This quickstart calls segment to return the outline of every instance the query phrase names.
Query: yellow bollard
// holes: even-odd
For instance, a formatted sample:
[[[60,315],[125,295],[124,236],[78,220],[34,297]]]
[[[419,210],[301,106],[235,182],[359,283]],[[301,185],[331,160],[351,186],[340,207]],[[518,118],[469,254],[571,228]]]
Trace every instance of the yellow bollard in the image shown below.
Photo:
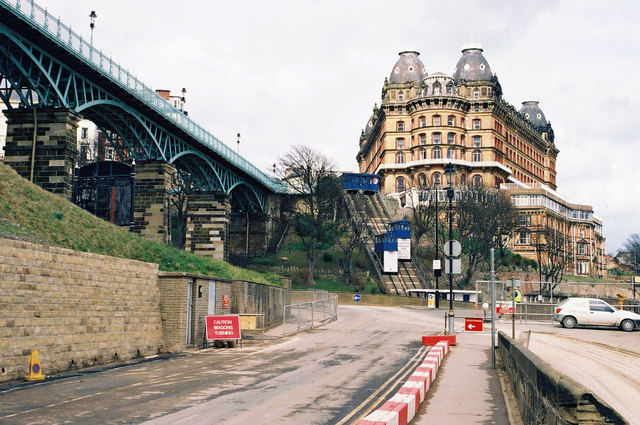
[[[29,374],[24,378],[28,381],[44,380],[46,376],[42,374],[41,366],[40,365],[39,354],[37,350],[32,350],[30,357],[30,367]]]

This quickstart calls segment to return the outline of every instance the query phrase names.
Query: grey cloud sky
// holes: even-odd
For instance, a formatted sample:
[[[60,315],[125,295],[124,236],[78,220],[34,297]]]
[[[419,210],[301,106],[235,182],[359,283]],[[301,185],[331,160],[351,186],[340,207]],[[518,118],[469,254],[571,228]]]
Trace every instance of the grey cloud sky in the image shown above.
[[[514,1],[278,1],[192,1],[92,0],[81,2],[65,0],[40,0],[40,4],[89,39],[89,11],[98,13],[93,43],[153,88],[171,89],[176,95],[184,86],[188,91],[186,106],[192,118],[235,149],[237,132],[242,133],[240,153],[266,171],[291,144],[308,144],[333,158],[341,170],[355,170],[359,135],[380,96],[382,86],[401,50],[418,50],[429,74],[438,71],[450,74],[461,54],[460,47],[473,39],[483,45],[485,57],[502,84],[505,99],[518,108],[524,100],[537,100],[554,129],[560,153],[558,163],[558,191],[574,202],[590,204],[603,220],[608,252],[618,251],[630,233],[640,233],[640,187],[636,159],[640,144],[639,103],[640,31],[636,28],[640,2],[583,0],[526,2]]]

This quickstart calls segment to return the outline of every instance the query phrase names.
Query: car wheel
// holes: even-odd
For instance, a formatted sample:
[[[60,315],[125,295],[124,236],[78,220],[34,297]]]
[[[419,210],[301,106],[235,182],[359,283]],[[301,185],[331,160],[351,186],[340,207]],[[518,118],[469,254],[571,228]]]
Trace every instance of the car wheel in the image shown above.
[[[627,320],[623,320],[620,325],[620,328],[624,331],[630,332],[634,330],[635,326],[634,322],[632,320],[626,319]]]
[[[568,328],[570,329],[575,327],[577,322],[575,318],[571,316],[565,316],[561,322],[563,327]]]

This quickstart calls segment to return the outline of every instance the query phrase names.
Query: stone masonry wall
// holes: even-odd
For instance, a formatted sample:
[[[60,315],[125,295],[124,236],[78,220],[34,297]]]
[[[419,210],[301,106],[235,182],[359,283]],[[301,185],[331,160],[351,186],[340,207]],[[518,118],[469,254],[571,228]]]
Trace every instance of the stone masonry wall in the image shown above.
[[[134,231],[148,239],[165,244],[169,243],[170,216],[169,210],[171,183],[171,177],[175,171],[174,167],[167,163],[161,162],[148,162],[136,164],[135,193]]]
[[[160,294],[157,283],[158,265],[18,241],[0,239],[0,382],[23,378],[29,371],[30,350],[39,350],[43,374],[53,374],[74,368],[156,354],[163,349],[160,303]]]
[[[586,388],[569,377],[555,370],[528,349],[510,338],[504,332],[499,332],[498,341],[498,350],[504,369],[513,391],[522,421],[526,425],[550,424],[559,425],[586,424],[590,425],[607,424],[626,424],[627,422],[614,410]]]
[[[71,199],[73,187],[73,170],[77,161],[77,124],[80,118],[73,113],[65,109],[38,109],[36,116],[36,141],[34,163],[34,183],[50,192],[60,194],[67,199]],[[7,135],[4,161],[20,175],[26,179],[30,179],[34,125],[34,118],[33,109],[15,109],[4,111],[7,118]]]
[[[231,208],[228,195],[212,193],[198,193],[188,195],[189,205],[189,214],[187,222],[185,249],[193,253],[207,257],[225,261],[229,260],[229,247],[227,242],[229,237],[229,225]]]

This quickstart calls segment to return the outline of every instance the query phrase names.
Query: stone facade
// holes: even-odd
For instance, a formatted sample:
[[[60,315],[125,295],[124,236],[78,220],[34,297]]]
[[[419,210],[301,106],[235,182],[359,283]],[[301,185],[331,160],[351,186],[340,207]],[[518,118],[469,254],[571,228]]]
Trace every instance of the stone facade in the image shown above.
[[[4,111],[7,121],[7,132],[4,161],[23,177],[29,179],[33,171],[33,182],[49,192],[60,194],[66,198],[71,200],[73,189],[73,173],[77,160],[77,127],[80,117],[67,109],[37,109],[34,122],[34,109],[12,109]],[[36,132],[35,154],[33,160],[33,170],[31,166],[34,134],[34,127]]]
[[[229,226],[231,214],[231,206],[228,195],[221,193],[196,193],[188,195],[189,211],[187,222],[185,249],[193,253],[218,260],[228,261],[229,257]]]
[[[166,162],[143,162],[136,164],[135,194],[134,231],[146,238],[161,243],[168,244],[170,240],[170,214],[170,202],[171,180],[175,168]]]
[[[158,265],[4,239],[0,243],[0,375],[0,381],[19,379],[28,373],[30,351],[38,349],[44,374],[53,374],[75,368],[151,355],[163,351],[162,330],[160,311],[160,294],[157,284]]]

